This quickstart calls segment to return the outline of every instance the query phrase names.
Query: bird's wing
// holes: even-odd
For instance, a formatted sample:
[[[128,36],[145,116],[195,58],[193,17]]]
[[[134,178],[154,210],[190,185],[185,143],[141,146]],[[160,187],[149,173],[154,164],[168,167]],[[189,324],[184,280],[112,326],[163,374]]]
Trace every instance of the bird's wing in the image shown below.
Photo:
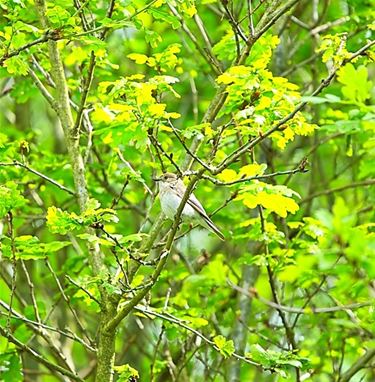
[[[199,213],[202,217],[207,218],[209,217],[201,204],[194,194],[191,194],[187,202],[191,207]]]
[[[225,239],[224,235],[222,233],[215,225],[209,217],[203,207],[195,196],[194,194],[191,194],[189,198],[187,203],[196,211],[200,214],[203,219],[201,223],[201,225],[215,233],[220,239],[224,241]]]

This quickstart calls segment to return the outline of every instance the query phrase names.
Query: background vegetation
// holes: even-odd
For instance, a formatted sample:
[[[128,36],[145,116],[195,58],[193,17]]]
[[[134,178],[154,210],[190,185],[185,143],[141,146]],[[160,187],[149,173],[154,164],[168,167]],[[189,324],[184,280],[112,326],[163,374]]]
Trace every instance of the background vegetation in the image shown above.
[[[375,380],[374,302],[374,227],[375,139],[373,75],[375,10],[373,1],[339,0],[159,0],[61,1],[1,0],[0,5],[0,213],[1,217],[0,300],[0,380],[6,382],[29,381],[297,381],[338,382]],[[154,178],[167,170],[185,177],[187,191],[173,223],[161,215]],[[227,239],[223,243],[203,229],[180,224],[181,209],[192,189]]]

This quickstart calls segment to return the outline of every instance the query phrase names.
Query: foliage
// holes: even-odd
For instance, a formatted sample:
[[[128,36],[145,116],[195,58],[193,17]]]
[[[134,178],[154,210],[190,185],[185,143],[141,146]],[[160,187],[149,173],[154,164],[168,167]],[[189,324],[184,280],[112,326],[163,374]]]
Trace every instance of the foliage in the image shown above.
[[[197,0],[110,0],[101,2],[49,0],[4,0],[0,2],[0,316],[0,381],[139,381],[295,381],[338,382],[374,380],[374,248],[375,161],[374,56],[374,10],[370,1],[344,0],[231,1]],[[180,175],[226,237],[222,243],[205,229],[184,224],[178,215],[171,223],[161,214],[155,178],[168,171]]]

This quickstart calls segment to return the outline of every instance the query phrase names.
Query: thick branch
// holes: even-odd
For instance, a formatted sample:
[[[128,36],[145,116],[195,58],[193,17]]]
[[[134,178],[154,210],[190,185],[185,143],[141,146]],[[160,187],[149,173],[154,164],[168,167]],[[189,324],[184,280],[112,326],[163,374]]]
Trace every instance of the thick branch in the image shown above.
[[[365,367],[370,360],[375,357],[375,349],[371,349],[366,351],[366,353],[357,360],[344,374],[342,374],[338,381],[339,382],[349,382],[354,375],[360,370]]]
[[[183,209],[190,195],[193,191],[195,185],[202,175],[204,170],[201,170],[201,172],[194,176],[188,184],[176,213],[174,221],[169,234],[167,242],[162,252],[158,263],[153,273],[150,277],[144,284],[148,286],[137,292],[132,299],[121,308],[119,310],[113,319],[106,324],[105,331],[108,332],[114,330],[120,323],[133,309],[147,294],[152,288],[157,281],[165,265],[174,241],[174,239],[178,229]]]

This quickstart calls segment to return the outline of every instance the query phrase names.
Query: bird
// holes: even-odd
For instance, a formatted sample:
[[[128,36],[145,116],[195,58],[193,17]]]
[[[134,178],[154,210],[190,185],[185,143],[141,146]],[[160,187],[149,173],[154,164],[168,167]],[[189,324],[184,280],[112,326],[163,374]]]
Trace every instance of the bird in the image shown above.
[[[169,219],[174,220],[179,206],[186,190],[186,188],[183,182],[176,174],[167,172],[158,178],[154,178],[154,180],[159,182],[159,195],[161,208],[164,213]],[[212,232],[224,241],[225,237],[219,229],[215,225],[209,217],[202,205],[198,200],[193,193],[191,193],[183,209],[181,216],[182,220],[184,221],[197,223]]]

